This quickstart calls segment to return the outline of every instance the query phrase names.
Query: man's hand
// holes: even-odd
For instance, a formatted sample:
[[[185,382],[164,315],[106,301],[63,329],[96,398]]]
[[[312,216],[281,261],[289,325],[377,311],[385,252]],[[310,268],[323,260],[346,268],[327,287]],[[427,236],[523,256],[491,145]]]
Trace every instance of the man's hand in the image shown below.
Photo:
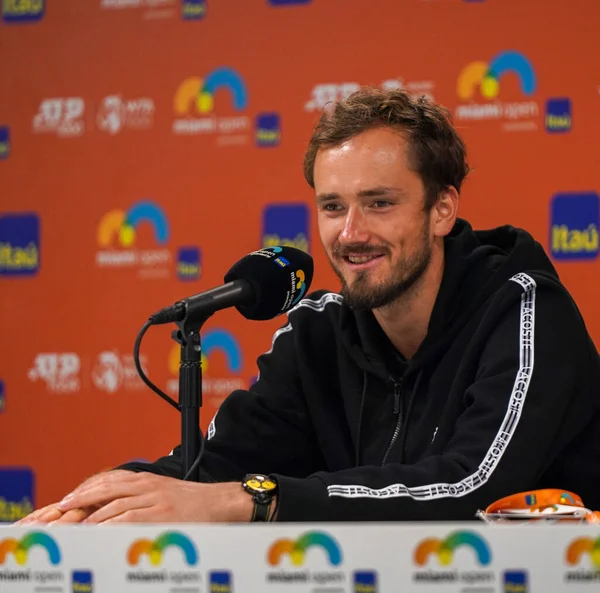
[[[33,523],[48,523],[58,519],[64,514],[57,507],[56,503],[55,503],[36,510],[24,517],[14,523],[16,525],[23,525]]]
[[[73,510],[97,508],[82,521],[88,523],[144,522],[150,523],[169,522],[248,522],[252,516],[253,504],[251,496],[244,492],[240,483],[217,483],[205,484],[185,481],[144,472],[140,473],[124,472],[110,472],[97,476],[97,479],[79,487],[56,506],[64,515],[55,522],[60,524]]]
[[[58,503],[54,503],[44,507],[33,512],[16,522],[15,525],[24,525],[34,523],[53,523],[58,521],[62,523],[78,523],[82,521],[100,507],[95,506],[91,506],[84,508],[75,508],[65,512],[58,507]],[[112,470],[112,471],[94,475],[83,482],[70,494],[72,494],[95,483],[108,474],[130,474],[131,472],[124,470]]]

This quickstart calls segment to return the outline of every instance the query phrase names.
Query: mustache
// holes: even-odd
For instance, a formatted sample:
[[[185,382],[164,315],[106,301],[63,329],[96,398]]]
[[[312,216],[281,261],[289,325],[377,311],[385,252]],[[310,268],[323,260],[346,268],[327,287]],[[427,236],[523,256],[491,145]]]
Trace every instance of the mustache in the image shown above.
[[[357,244],[343,245],[338,244],[334,245],[332,252],[334,256],[341,257],[347,257],[350,255],[366,256],[375,254],[376,255],[388,255],[390,252],[389,248],[385,245],[374,245],[358,243]]]

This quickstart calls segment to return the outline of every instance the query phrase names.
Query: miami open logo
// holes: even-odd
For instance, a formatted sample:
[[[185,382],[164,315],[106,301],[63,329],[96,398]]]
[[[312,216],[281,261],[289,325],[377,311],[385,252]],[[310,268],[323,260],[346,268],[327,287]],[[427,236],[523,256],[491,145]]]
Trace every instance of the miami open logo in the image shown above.
[[[277,540],[270,548],[268,554],[268,562],[273,566],[278,565],[284,555],[289,555],[292,565],[300,566],[304,564],[305,556],[307,550],[312,547],[318,547],[322,548],[329,563],[333,566],[337,566],[341,564],[342,560],[342,554],[341,549],[335,540],[329,535],[323,532],[308,532],[295,540],[287,539]]]
[[[600,579],[600,537],[594,539],[590,537],[581,537],[572,541],[566,549],[565,558],[567,565],[572,566],[579,566],[578,569],[565,571],[565,581],[570,582],[593,582]]]
[[[164,277],[169,275],[169,270],[166,266],[170,265],[172,257],[170,250],[166,248],[170,234],[169,222],[162,208],[155,202],[151,200],[143,200],[133,204],[128,210],[114,209],[105,213],[100,220],[97,229],[97,242],[100,249],[96,252],[96,264],[100,267],[108,268],[125,267],[137,267],[143,270],[143,275],[147,277]],[[144,248],[140,247],[140,237],[144,235]]]
[[[305,273],[301,268],[295,272],[294,289],[295,287],[295,296],[292,302],[292,305],[295,305],[302,299],[306,292],[306,278]]]
[[[46,550],[49,562],[53,565],[58,565],[61,560],[61,553],[55,540],[50,536],[43,532],[33,532],[26,535],[20,540],[10,538],[0,541],[0,564],[4,564],[9,554],[13,555],[15,560],[18,565],[23,566],[27,563],[29,552],[31,548],[38,546]]]
[[[243,369],[243,356],[242,349],[238,340],[233,333],[223,328],[214,328],[201,333],[202,363],[202,383],[203,395],[207,396],[211,405],[218,407],[226,396],[234,390],[247,388],[247,382],[241,376]],[[180,344],[175,343],[171,348],[168,359],[168,366],[171,377],[167,382],[167,389],[170,393],[177,394],[179,387]]]
[[[334,537],[323,531],[310,531],[301,535],[296,539],[280,539],[274,542],[267,551],[267,562],[272,567],[279,567],[278,570],[267,572],[266,579],[268,583],[275,583],[279,586],[297,582],[311,583],[322,590],[324,586],[339,585],[345,582],[346,576],[343,570],[332,570],[332,567],[341,567],[343,560],[342,549]],[[326,567],[319,569],[314,567]]]
[[[250,126],[249,118],[244,113],[248,105],[248,91],[244,80],[237,70],[230,67],[220,67],[208,73],[206,77],[191,76],[182,81],[175,92],[173,106],[176,118],[173,122],[172,130],[174,134],[183,135],[212,134],[218,133],[227,136],[242,132],[247,132]],[[229,95],[229,104],[219,97],[223,95]],[[217,105],[221,112],[226,111],[228,115],[217,115]]]
[[[537,127],[532,119],[537,117],[540,112],[539,104],[532,99],[538,86],[536,73],[530,60],[521,52],[509,50],[500,52],[489,61],[473,61],[462,68],[457,79],[456,92],[461,103],[456,107],[455,116],[457,120],[505,120],[505,129],[533,129]],[[518,82],[518,93],[527,100],[500,101],[503,82],[509,76]]]
[[[138,565],[139,561],[142,556],[147,556],[150,563],[155,566],[159,566],[163,559],[164,550],[172,546],[180,549],[187,565],[192,566],[196,565],[198,561],[198,554],[194,545],[188,537],[180,533],[174,532],[166,532],[158,537],[154,540],[144,539],[140,539],[133,542],[129,548],[127,555],[127,560],[130,565]]]
[[[286,309],[291,299],[291,306],[296,305],[302,298],[305,295],[307,287],[306,282],[306,275],[303,269],[299,269],[291,272],[291,289],[285,302],[282,309]],[[269,246],[261,249],[252,253],[252,255],[261,256],[269,258],[276,264],[283,268],[287,267],[291,263],[283,256],[279,254],[284,250],[278,246]]]
[[[198,77],[189,77],[181,83],[176,92],[174,102],[174,110],[177,115],[185,115],[194,110],[201,115],[213,112],[215,105],[215,95],[221,89],[226,89],[229,93],[234,111],[243,111],[248,105],[248,95],[246,86],[239,73],[230,68],[219,68],[209,73],[205,79]]]
[[[36,582],[35,590],[41,590],[41,585],[45,585],[46,590],[62,591],[61,587],[55,587],[64,583],[66,575],[60,570],[46,570],[37,568],[48,563],[56,568],[60,564],[62,559],[59,547],[55,539],[43,531],[35,531],[24,535],[21,539],[7,538],[0,541],[0,590],[4,591],[4,580],[8,583],[21,582]],[[42,553],[37,552],[38,547]],[[17,570],[13,567],[17,564]]]
[[[537,87],[536,74],[530,61],[522,53],[514,51],[507,51],[497,54],[490,62],[478,61],[471,62],[461,70],[457,82],[457,93],[461,100],[471,99],[477,90],[482,97],[491,100],[497,98],[500,92],[500,82],[503,76],[509,73],[514,73],[518,79],[521,92],[527,96],[533,95]]]
[[[154,539],[138,539],[131,543],[126,554],[127,563],[131,566],[138,567],[138,570],[126,572],[126,581],[131,582],[161,582],[179,586],[185,584],[187,592],[192,593],[199,591],[200,573],[192,568],[199,564],[199,556],[196,546],[189,537],[182,533],[173,531],[168,531],[159,535]],[[174,553],[168,552],[171,549],[180,553]],[[182,565],[189,568],[181,569]]]
[[[418,567],[427,567],[427,570],[418,570],[413,573],[413,579],[416,583],[447,582],[460,582],[463,587],[462,591],[466,591],[468,586],[479,587],[493,583],[495,579],[494,571],[473,569],[473,565],[482,567],[490,565],[492,561],[491,549],[486,541],[478,533],[467,531],[457,531],[450,533],[445,539],[435,538],[428,538],[420,541],[414,549],[413,560]],[[459,560],[457,557],[458,551],[470,551],[470,554],[461,553]]]

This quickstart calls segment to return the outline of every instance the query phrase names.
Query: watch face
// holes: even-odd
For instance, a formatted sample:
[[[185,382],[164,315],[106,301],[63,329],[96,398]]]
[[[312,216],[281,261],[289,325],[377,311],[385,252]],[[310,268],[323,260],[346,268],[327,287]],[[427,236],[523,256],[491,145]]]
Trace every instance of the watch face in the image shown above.
[[[276,489],[277,485],[272,479],[267,476],[255,474],[257,475],[248,475],[245,480],[245,484],[248,489],[254,492],[270,492]]]

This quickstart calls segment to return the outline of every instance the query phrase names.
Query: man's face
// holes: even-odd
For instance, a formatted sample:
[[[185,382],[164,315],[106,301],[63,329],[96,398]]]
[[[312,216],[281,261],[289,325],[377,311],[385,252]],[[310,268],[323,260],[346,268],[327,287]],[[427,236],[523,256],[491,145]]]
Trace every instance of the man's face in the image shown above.
[[[387,305],[406,292],[422,277],[430,262],[433,239],[429,212],[424,212],[424,188],[420,177],[407,167],[407,144],[401,134],[388,128],[377,128],[360,134],[338,146],[320,149],[315,160],[314,175],[320,237],[332,266],[342,283],[342,293],[350,307],[372,309]]]

